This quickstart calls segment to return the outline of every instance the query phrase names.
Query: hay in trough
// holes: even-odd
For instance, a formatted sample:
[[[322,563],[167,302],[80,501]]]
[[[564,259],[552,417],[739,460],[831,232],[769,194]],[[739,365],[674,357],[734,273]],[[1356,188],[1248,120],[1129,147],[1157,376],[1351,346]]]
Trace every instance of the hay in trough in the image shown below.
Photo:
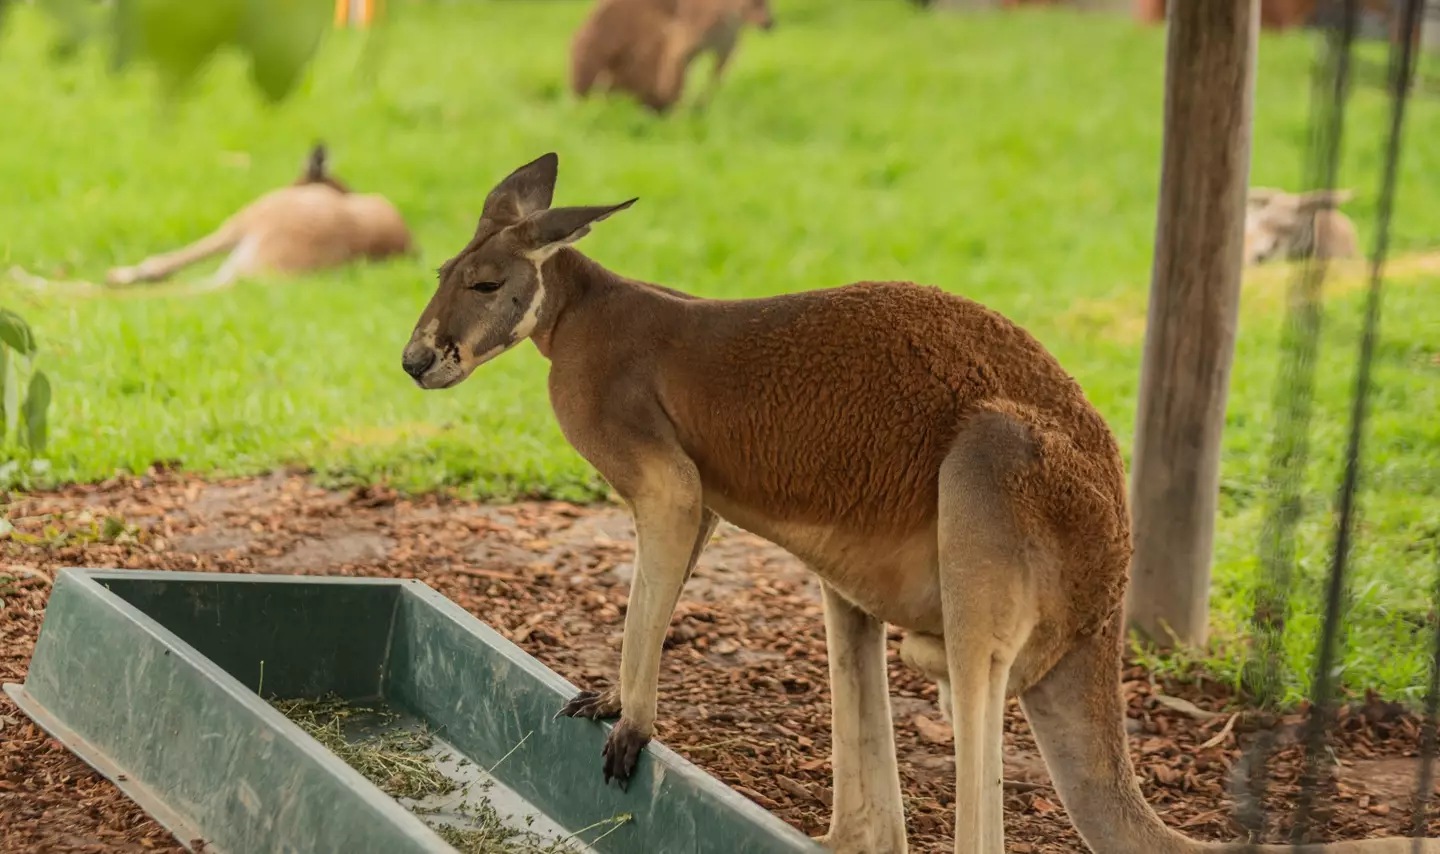
[[[509,825],[484,792],[492,785],[488,780],[479,783],[477,792],[446,775],[440,768],[433,735],[425,728],[391,727],[401,716],[386,708],[355,705],[333,695],[317,699],[271,700],[273,706],[301,729],[388,794],[399,800],[461,854],[580,854],[584,834],[595,831],[597,840],[631,819],[628,814],[607,819],[561,839],[551,839],[534,831]],[[453,808],[458,817],[441,820],[434,815],[438,811],[410,801],[458,793],[462,801]]]

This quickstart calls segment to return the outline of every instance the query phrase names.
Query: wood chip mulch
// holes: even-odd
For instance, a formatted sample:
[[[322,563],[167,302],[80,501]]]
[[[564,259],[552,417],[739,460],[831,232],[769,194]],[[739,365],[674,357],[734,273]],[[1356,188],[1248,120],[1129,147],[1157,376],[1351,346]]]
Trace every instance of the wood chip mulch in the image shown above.
[[[304,573],[418,578],[472,612],[571,681],[587,688],[605,687],[615,676],[634,545],[629,519],[618,507],[536,502],[497,507],[430,497],[406,500],[383,487],[327,492],[299,473],[212,483],[157,469],[148,475],[15,498],[5,513],[16,529],[0,543],[0,682],[23,682],[55,572],[66,565],[202,571]],[[819,590],[810,574],[783,552],[743,532],[724,526],[691,580],[671,628],[662,677],[659,740],[808,835],[824,833],[830,816],[829,703]],[[1125,671],[1133,752],[1147,798],[1170,825],[1200,839],[1240,839],[1232,780],[1253,715],[1235,713],[1223,685],[1163,684],[1136,665]],[[0,699],[0,852],[180,852],[174,839],[114,788],[38,729],[9,700]],[[1412,713],[1372,700],[1349,708],[1335,739],[1312,838],[1318,841],[1404,834],[1411,828],[1420,728]],[[932,686],[899,663],[897,632],[891,638],[892,697],[913,852],[932,854],[953,850],[953,759]],[[1051,787],[1019,709],[1012,703],[1006,734],[1008,850],[1019,854],[1084,851]],[[1280,722],[1287,741],[1272,763],[1267,841],[1285,840],[1304,755],[1294,738],[1299,715]],[[1430,821],[1429,834],[1440,835],[1440,821]]]

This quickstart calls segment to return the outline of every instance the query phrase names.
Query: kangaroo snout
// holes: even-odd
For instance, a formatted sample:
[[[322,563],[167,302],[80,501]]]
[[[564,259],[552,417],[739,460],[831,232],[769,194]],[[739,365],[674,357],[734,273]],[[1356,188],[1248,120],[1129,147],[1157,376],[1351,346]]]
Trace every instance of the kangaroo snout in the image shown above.
[[[438,356],[435,350],[423,344],[416,342],[412,342],[405,348],[402,358],[402,366],[405,372],[423,388],[422,378],[436,363]]]

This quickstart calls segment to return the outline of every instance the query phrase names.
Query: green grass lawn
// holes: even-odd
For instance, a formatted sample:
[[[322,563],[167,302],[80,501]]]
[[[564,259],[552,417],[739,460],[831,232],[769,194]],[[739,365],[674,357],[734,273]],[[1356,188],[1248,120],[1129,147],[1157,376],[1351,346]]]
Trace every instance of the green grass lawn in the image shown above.
[[[256,194],[293,178],[312,138],[329,142],[337,172],[358,188],[386,192],[412,222],[423,258],[200,296],[118,300],[39,297],[0,276],[0,300],[33,321],[55,389],[50,455],[56,477],[86,481],[176,458],[195,471],[244,474],[299,461],[332,481],[386,481],[410,489],[450,488],[471,495],[592,497],[602,492],[594,473],[565,445],[546,402],[543,359],[521,347],[450,392],[419,392],[400,370],[400,351],[435,283],[434,270],[468,239],[486,191],[507,171],[551,148],[562,154],[558,204],[641,201],[586,239],[586,251],[621,272],[714,297],[755,296],[877,278],[917,279],[977,298],[1030,327],[1079,379],[1129,448],[1133,422],[1158,177],[1164,34],[1123,20],[1044,11],[990,16],[924,15],[902,1],[777,0],[777,29],[747,36],[710,111],[658,121],[627,101],[577,103],[566,93],[567,44],[586,7],[575,0],[397,5],[373,78],[359,64],[364,35],[334,32],[300,93],[276,109],[263,105],[236,61],[218,63],[174,111],[162,111],[147,73],[110,78],[98,53],[61,67],[46,61],[50,24],[28,6],[15,9],[0,36],[0,260],[48,277],[99,280],[107,267],[194,240]],[[1433,278],[1395,285],[1387,294],[1356,565],[1355,627],[1346,659],[1351,683],[1413,698],[1425,682],[1429,594],[1440,557],[1440,307]],[[1231,394],[1216,567],[1216,667],[1231,675],[1255,569],[1281,300],[1248,295]],[[1360,292],[1332,300],[1322,358],[1309,515],[1292,652],[1301,668],[1317,605],[1357,341]],[[1294,34],[1262,39],[1253,175],[1255,184],[1294,187],[1303,178],[1312,41]],[[1425,248],[1440,238],[1440,108],[1425,99],[1412,105],[1394,244],[1399,251]],[[1343,181],[1360,192],[1349,209],[1370,235],[1387,107],[1378,91],[1359,91],[1352,101]]]

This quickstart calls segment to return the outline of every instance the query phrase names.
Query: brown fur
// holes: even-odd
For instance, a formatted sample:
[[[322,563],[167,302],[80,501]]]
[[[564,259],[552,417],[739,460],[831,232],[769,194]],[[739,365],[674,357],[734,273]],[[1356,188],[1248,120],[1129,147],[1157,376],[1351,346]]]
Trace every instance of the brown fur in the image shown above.
[[[577,97],[584,98],[595,88],[628,92],[657,113],[666,113],[681,97],[688,68],[701,54],[714,53],[715,63],[708,86],[699,100],[702,105],[711,99],[737,44],[742,27],[749,25],[768,30],[774,25],[767,0],[597,0],[592,12],[576,34],[571,47],[571,88]]]
[[[561,711],[576,717],[621,717],[605,745],[604,776],[626,780],[654,727],[661,648],[679,595],[719,516],[776,543],[803,559],[823,580],[832,687],[835,795],[828,847],[845,854],[898,854],[907,848],[884,661],[885,622],[908,629],[906,657],[948,686],[956,752],[957,853],[1003,854],[1001,734],[1006,697],[1019,694],[1058,791],[1088,845],[1101,854],[1172,854],[1243,849],[1199,844],[1166,828],[1144,801],[1128,756],[1120,684],[1122,605],[1131,548],[1122,461],[1114,437],[1074,380],[1031,335],[995,312],[965,298],[908,283],[876,282],[737,302],[702,299],[616,275],[569,247],[595,223],[631,205],[551,209],[558,159],[551,153],[515,171],[487,197],[474,239],[441,270],[439,286],[417,323],[401,362],[421,388],[452,388],[485,362],[528,338],[550,362],[549,395],[564,436],[617,491],[634,513],[639,546],[627,613],[618,691],[580,694]],[[1409,851],[1409,840],[1384,840],[1342,850],[1394,854]]]
[[[378,259],[414,251],[411,236],[398,210],[380,194],[353,194],[347,184],[328,172],[324,145],[317,144],[309,154],[304,171],[291,185],[266,193],[225,221],[216,231],[185,247],[145,259],[137,265],[112,269],[106,279],[111,286],[162,280],[181,269],[225,250],[232,253],[211,281],[213,286],[223,286],[239,279],[263,273],[295,274],[341,265],[361,259]]]

